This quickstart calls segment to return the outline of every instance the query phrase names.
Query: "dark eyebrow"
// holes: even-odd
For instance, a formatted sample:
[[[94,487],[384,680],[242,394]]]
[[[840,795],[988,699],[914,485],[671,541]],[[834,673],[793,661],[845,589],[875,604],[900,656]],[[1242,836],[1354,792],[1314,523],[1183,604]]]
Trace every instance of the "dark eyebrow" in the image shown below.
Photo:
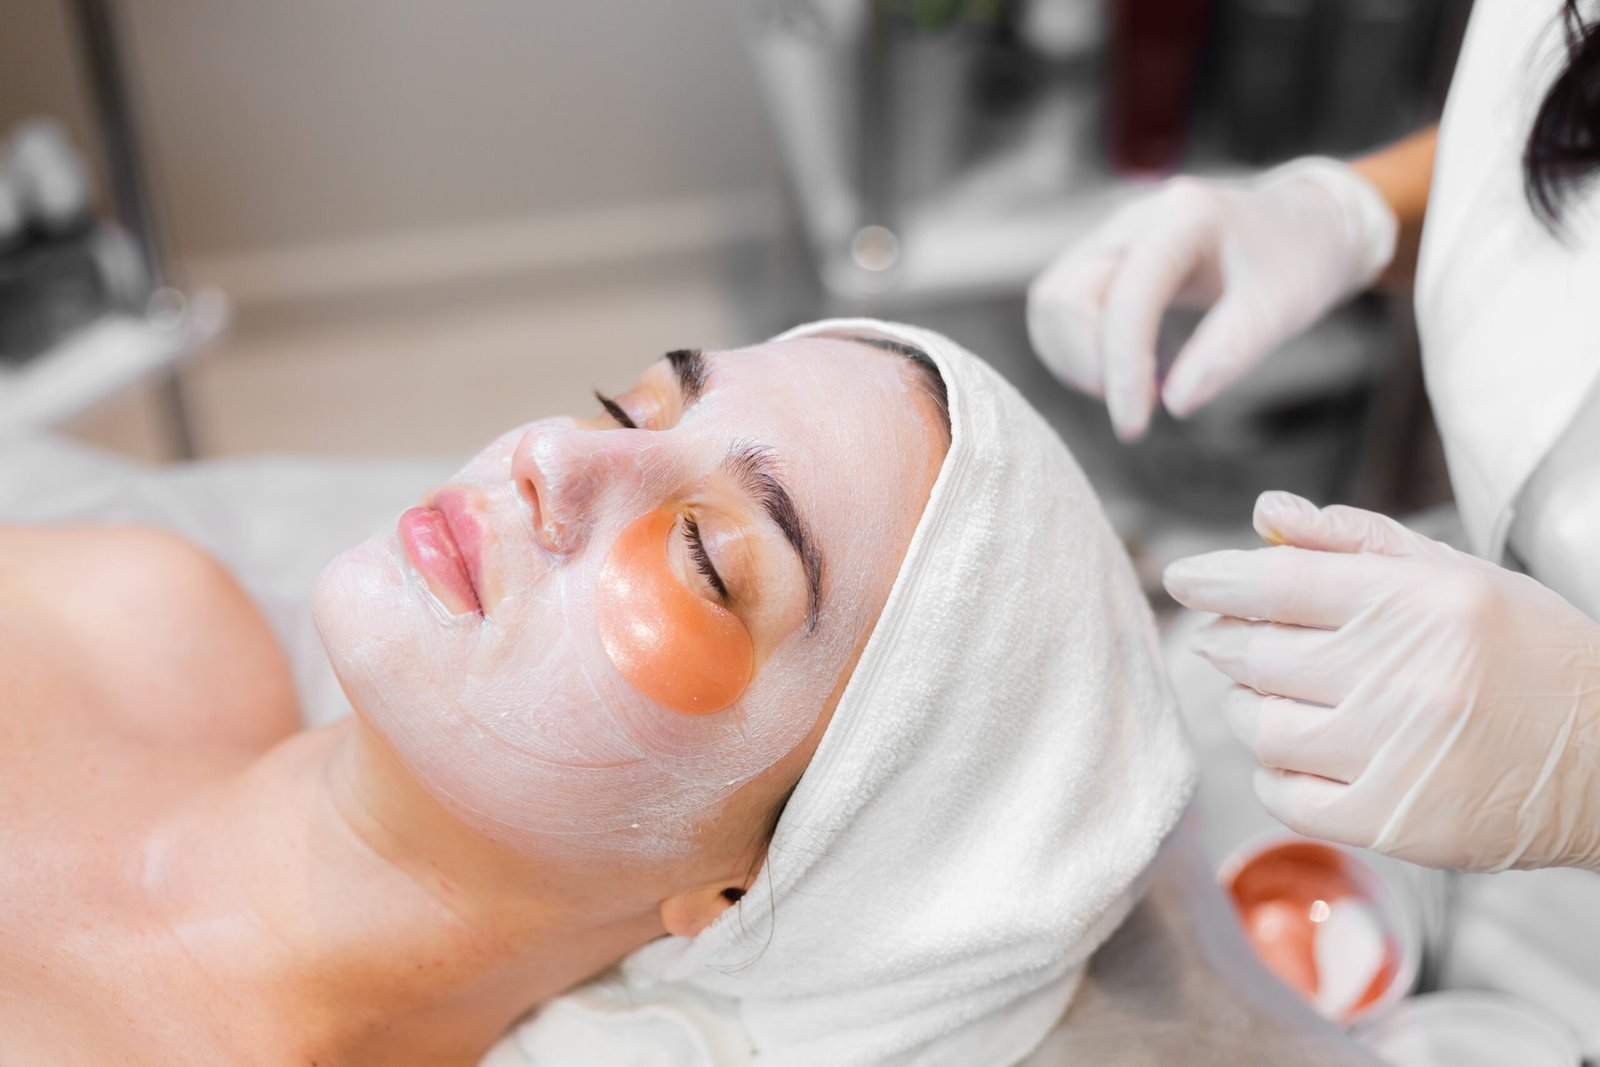
[[[819,614],[823,559],[791,496],[775,473],[776,463],[769,447],[746,442],[735,444],[723,462],[723,467],[763,508],[796,553],[806,576],[809,597],[806,628],[808,633],[815,630]]]
[[[704,389],[708,373],[706,361],[700,349],[680,349],[667,352],[664,357],[669,363],[676,377],[685,402],[685,407],[699,399]]]
[[[931,358],[920,348],[910,344],[886,338],[867,335],[849,334],[841,336],[845,339],[905,356],[919,362],[933,363]]]

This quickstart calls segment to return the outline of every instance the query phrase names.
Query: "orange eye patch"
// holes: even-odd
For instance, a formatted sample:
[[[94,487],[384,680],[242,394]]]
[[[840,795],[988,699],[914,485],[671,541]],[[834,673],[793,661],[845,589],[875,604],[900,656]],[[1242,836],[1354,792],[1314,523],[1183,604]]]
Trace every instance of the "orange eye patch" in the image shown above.
[[[747,687],[754,670],[754,653],[751,635],[737,616],[688,588],[673,571],[669,548],[677,516],[665,508],[639,517],[623,530],[610,550],[601,571],[597,593],[597,615],[602,645],[624,679],[645,697],[673,711],[693,715],[709,714],[729,707]]]

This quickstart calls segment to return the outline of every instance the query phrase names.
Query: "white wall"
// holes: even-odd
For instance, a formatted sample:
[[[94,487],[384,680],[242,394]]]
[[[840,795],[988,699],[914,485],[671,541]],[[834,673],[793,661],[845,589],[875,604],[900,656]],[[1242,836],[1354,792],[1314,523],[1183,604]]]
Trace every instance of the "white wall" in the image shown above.
[[[157,158],[173,244],[197,274],[218,276],[245,297],[295,296],[299,288],[403,282],[409,271],[449,276],[556,264],[566,257],[628,257],[636,240],[644,255],[714,243],[765,225],[776,200],[777,170],[759,99],[733,20],[731,0],[119,0]],[[7,0],[0,7],[0,126],[40,109],[62,113],[87,132],[63,0]]]

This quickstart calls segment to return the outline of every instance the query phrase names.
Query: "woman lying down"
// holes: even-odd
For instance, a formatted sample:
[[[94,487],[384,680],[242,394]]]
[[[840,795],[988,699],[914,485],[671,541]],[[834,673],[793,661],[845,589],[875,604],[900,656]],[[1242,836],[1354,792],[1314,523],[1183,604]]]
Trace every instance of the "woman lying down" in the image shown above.
[[[312,599],[323,644],[356,715],[303,731],[288,665],[259,614],[220,567],[176,537],[130,527],[8,527],[0,535],[0,888],[0,1063],[27,1064],[515,1064],[1010,1065],[1025,1059],[1062,1017],[1094,952],[1125,917],[1191,790],[1192,763],[1161,678],[1147,608],[1083,475],[1043,420],[987,366],[937,334],[882,323],[832,321],[740,351],[673,353],[587,416],[544,420],[506,433],[394,523],[326,565]]]

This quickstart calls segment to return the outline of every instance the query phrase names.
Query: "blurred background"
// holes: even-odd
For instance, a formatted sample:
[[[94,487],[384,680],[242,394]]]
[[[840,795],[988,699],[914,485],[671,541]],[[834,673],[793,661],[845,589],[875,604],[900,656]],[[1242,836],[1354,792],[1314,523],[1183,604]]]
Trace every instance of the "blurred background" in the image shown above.
[[[501,429],[549,413],[590,410],[590,387],[619,388],[664,349],[740,345],[818,315],[861,312],[925,323],[960,339],[1011,376],[1072,444],[1132,544],[1152,549],[1171,531],[1236,530],[1257,490],[1271,486],[1398,511],[1447,496],[1420,386],[1406,297],[1367,296],[1277,354],[1243,386],[1186,424],[1161,419],[1139,447],[1115,445],[1102,406],[1059,387],[1033,359],[1023,330],[1023,295],[1030,277],[1125,198],[1169,174],[1241,175],[1303,152],[1357,155],[1432,119],[1441,104],[1469,0],[684,0],[671,4],[283,0],[254,6],[181,0],[7,0],[0,20],[0,425],[53,427],[146,460],[272,452],[381,456],[466,454]]]

